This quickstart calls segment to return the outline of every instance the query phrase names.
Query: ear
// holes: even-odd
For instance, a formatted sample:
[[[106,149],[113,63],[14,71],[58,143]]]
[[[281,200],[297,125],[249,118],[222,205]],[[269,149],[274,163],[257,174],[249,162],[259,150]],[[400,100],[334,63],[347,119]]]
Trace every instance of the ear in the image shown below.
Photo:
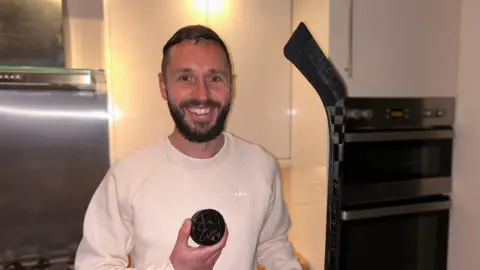
[[[237,76],[236,74],[232,74],[230,89],[231,89],[231,99],[234,99],[236,95],[236,80]]]
[[[166,84],[162,73],[160,72],[158,75],[159,84],[161,92],[162,97],[164,100],[168,100],[167,99]]]

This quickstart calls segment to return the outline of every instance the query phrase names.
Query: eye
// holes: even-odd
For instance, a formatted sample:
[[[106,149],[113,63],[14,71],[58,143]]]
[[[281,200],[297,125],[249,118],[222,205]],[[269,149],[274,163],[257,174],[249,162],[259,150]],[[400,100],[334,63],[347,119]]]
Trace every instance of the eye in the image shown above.
[[[181,82],[187,82],[192,80],[191,76],[187,75],[182,75],[178,76],[177,80]]]
[[[222,82],[223,80],[224,79],[220,76],[218,75],[214,75],[210,77],[210,81],[217,83],[218,82]]]

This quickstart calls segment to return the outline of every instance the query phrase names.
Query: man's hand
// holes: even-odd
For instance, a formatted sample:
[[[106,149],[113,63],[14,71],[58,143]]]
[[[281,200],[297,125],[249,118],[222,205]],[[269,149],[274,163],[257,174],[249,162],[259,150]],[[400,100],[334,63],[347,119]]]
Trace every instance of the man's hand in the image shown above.
[[[225,233],[220,242],[212,246],[201,246],[197,248],[190,247],[188,244],[188,240],[190,236],[191,221],[188,218],[183,224],[179,231],[176,243],[170,256],[170,260],[175,270],[212,270],[224,247],[225,247],[228,236],[228,228],[226,228]]]

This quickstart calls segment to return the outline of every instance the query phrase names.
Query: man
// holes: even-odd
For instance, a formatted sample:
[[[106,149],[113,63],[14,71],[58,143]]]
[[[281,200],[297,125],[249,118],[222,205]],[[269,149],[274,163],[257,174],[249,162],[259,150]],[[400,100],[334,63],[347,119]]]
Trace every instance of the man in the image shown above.
[[[159,270],[163,269],[190,270],[218,269],[223,270],[252,270],[256,268],[257,259],[267,270],[301,269],[286,235],[291,223],[283,201],[277,167],[272,157],[259,147],[244,141],[223,130],[232,99],[233,78],[231,61],[224,42],[211,29],[201,26],[189,26],[178,30],[164,46],[164,56],[159,81],[162,96],[167,102],[176,127],[171,135],[120,160],[113,165],[99,186],[92,199],[85,216],[84,235],[77,252],[75,266],[76,270],[122,269]],[[226,233],[219,243],[213,246],[198,246],[190,238],[190,218],[197,210],[212,208],[222,213],[227,225]]]

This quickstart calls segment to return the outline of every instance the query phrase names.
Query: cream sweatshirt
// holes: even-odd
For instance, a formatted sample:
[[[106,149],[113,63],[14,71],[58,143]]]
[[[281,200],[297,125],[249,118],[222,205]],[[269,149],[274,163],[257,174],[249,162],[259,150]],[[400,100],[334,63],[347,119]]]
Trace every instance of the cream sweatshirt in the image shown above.
[[[179,230],[184,220],[191,217],[198,210],[208,208],[216,209],[223,215],[229,230],[229,238],[214,268],[216,270],[255,270],[258,262],[264,266],[266,270],[300,270],[301,266],[294,256],[292,248],[286,234],[290,227],[290,220],[283,200],[278,170],[273,157],[258,146],[240,139],[229,133],[225,133],[225,143],[220,152],[210,159],[195,159],[183,154],[174,147],[167,138],[159,141],[119,160],[110,169],[94,194],[85,215],[83,237],[76,253],[75,270],[133,269],[144,270],[174,270],[169,261],[169,256],[175,244]],[[190,239],[189,244],[194,247],[198,246]],[[131,266],[127,265],[131,256]]]

